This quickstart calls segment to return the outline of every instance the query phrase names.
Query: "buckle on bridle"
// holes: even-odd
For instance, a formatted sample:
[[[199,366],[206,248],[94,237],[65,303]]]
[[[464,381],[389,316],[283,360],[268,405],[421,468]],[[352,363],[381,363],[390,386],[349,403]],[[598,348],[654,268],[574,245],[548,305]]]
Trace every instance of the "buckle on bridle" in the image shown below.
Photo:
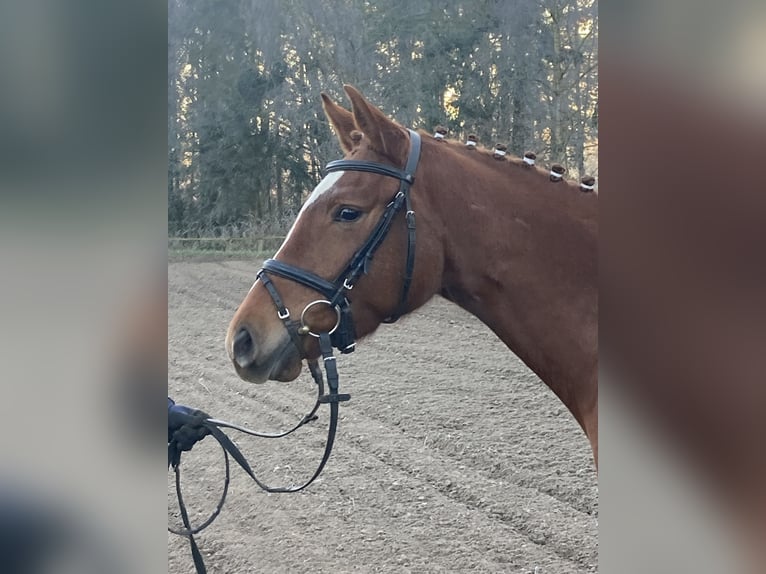
[[[290,314],[289,310],[285,306],[284,311],[284,315],[278,308],[278,315],[279,319],[284,320],[289,318]]]

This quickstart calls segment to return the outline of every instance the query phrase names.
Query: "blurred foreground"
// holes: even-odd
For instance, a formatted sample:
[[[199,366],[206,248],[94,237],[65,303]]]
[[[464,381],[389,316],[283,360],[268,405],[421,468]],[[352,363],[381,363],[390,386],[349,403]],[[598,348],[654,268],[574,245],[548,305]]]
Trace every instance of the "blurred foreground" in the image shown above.
[[[600,565],[606,572],[766,572],[766,448],[762,445],[766,434],[766,354],[766,264],[766,196],[761,174],[766,140],[766,70],[761,59],[766,47],[766,7],[762,3],[653,2],[630,6],[602,4],[601,127],[601,318],[600,322],[602,443]]]

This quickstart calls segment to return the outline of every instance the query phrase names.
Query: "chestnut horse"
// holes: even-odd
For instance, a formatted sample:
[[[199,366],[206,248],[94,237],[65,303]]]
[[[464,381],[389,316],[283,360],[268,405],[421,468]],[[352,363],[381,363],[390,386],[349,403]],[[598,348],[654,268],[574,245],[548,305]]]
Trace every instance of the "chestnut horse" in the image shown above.
[[[388,318],[413,311],[438,294],[464,308],[485,323],[553,391],[575,417],[589,439],[597,465],[598,396],[597,385],[597,319],[598,200],[596,194],[584,193],[573,183],[551,181],[549,172],[509,156],[496,159],[490,152],[441,139],[415,135],[387,117],[351,86],[344,86],[353,108],[348,111],[322,93],[324,111],[338,138],[346,159],[322,180],[305,203],[270,267],[262,271],[230,322],[225,346],[239,376],[254,383],[295,380],[301,371],[302,359],[319,356],[317,338],[296,336],[284,314],[302,318],[300,334],[330,329],[341,321],[339,308],[311,303],[324,299],[311,284],[279,271],[279,266],[307,271],[320,281],[333,282],[383,219],[406,177],[343,167],[371,163],[388,166],[398,173],[411,159],[414,139],[421,139],[417,166],[409,193],[417,225],[410,287],[402,290],[408,268],[408,221],[405,213],[395,213],[388,232],[351,291],[343,290],[353,314],[353,329],[360,338],[371,333]]]

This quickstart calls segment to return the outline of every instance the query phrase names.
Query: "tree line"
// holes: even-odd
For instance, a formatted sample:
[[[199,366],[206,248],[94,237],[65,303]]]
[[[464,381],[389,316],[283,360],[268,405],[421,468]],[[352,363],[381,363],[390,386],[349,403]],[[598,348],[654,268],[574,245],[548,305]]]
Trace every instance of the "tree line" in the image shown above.
[[[538,153],[539,161],[563,163],[572,177],[597,171],[598,114],[597,109],[597,8],[595,0],[380,0],[211,0],[204,2],[168,1],[168,226],[171,236],[240,235],[255,231],[272,233],[284,230],[322,175],[322,167],[341,153],[323,113],[319,93],[323,90],[344,105],[343,83],[353,84],[382,110],[405,126],[432,131],[437,124],[447,127],[450,137],[464,139],[473,132],[487,148],[502,142],[517,156],[528,150]]]

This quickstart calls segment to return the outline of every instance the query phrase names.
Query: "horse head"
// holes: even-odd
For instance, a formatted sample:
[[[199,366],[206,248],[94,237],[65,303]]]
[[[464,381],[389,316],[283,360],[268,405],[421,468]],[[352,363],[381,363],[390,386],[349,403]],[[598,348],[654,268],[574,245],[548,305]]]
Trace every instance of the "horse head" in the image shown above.
[[[324,111],[338,138],[346,160],[320,182],[309,196],[274,259],[267,262],[231,321],[226,337],[226,349],[239,376],[248,381],[259,383],[268,380],[291,381],[299,375],[303,358],[315,358],[320,353],[317,338],[306,335],[331,331],[340,324],[341,308],[353,318],[353,336],[362,337],[372,332],[386,319],[408,312],[424,303],[439,289],[443,259],[436,220],[430,219],[418,192],[424,187],[420,181],[412,187],[412,198],[407,200],[407,208],[390,213],[392,203],[401,192],[403,179],[389,173],[353,169],[354,164],[386,166],[402,174],[413,151],[411,138],[420,138],[388,118],[351,86],[344,86],[353,108],[349,112],[322,93]],[[337,298],[339,304],[328,305],[331,294],[311,286],[319,282],[340,288],[348,276],[349,263],[359,260],[359,250],[371,240],[387,216],[390,221],[381,241],[357,268],[359,272]],[[408,248],[414,249],[413,256],[418,263],[411,267],[412,281],[404,296],[402,286],[408,271]],[[417,212],[417,243],[410,240],[407,211]],[[313,281],[300,281],[283,269],[304,275],[311,275]]]

